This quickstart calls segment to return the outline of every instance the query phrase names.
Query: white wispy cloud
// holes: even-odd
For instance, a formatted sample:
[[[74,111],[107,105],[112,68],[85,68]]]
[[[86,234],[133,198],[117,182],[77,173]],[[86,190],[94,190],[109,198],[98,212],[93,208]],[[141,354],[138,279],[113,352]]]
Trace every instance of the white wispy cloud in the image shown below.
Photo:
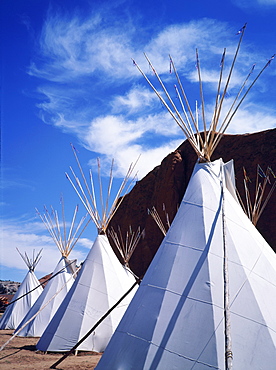
[[[214,57],[218,57],[222,54],[223,48],[226,44],[231,47],[229,53],[233,49],[234,42],[230,40],[235,30],[230,30],[225,23],[210,19],[201,19],[203,20],[192,21],[187,23],[169,26],[157,35],[151,39],[150,43],[145,45],[146,53],[160,73],[168,72],[169,66],[168,53],[172,56],[178,70],[186,72],[189,71],[195,67],[195,51],[197,47],[201,57],[211,65],[213,62]]]
[[[143,111],[144,113],[145,109],[148,113],[156,107],[157,101],[155,93],[151,91],[144,86],[139,85],[135,85],[128,90],[125,95],[118,95],[114,97],[110,104],[112,108],[112,113],[117,114],[122,112],[128,115]]]
[[[256,132],[269,129],[272,127],[276,127],[276,118],[274,109],[264,107],[263,104],[261,107],[258,103],[247,102],[240,108],[234,116],[230,123],[229,127],[226,132],[230,134],[240,134]],[[231,114],[229,116],[228,113],[233,101],[233,98],[229,97],[226,98],[222,108],[218,128],[221,125],[226,117],[230,118]],[[206,117],[208,122],[210,122],[212,118],[214,110],[214,104],[209,104],[205,106],[206,110]]]
[[[103,167],[108,169],[112,157],[116,160],[115,176],[121,177],[126,173],[129,165],[140,157],[137,165],[138,177],[142,177],[159,164],[165,156],[179,146],[184,139],[183,133],[146,83],[133,63],[131,57],[142,68],[152,82],[156,80],[143,54],[145,52],[164,81],[175,103],[176,99],[173,75],[169,73],[170,67],[169,54],[171,55],[183,82],[193,111],[195,107],[195,99],[200,102],[195,52],[198,48],[206,101],[206,113],[209,123],[212,116],[223,47],[227,47],[225,69],[229,69],[239,37],[235,26],[213,19],[201,19],[179,24],[166,25],[163,29],[154,25],[145,27],[141,19],[125,12],[114,12],[110,3],[104,8],[98,8],[92,12],[84,15],[77,12],[63,13],[50,9],[41,31],[38,48],[27,72],[36,80],[39,114],[42,120],[76,137],[76,141],[92,152],[90,157],[101,156],[103,163]],[[2,254],[1,263],[7,267],[25,269],[24,263],[14,248],[19,244],[21,251],[30,253],[43,247],[43,257],[36,271],[41,275],[51,272],[60,257],[60,253],[39,222],[23,219],[17,220],[6,220],[3,224],[2,240],[5,241],[5,250],[10,252]],[[271,93],[271,76],[275,77],[275,68],[268,68],[265,74],[251,92],[230,125],[228,132],[233,133],[251,132],[276,127],[275,100]],[[231,104],[231,100],[253,64],[257,62],[256,73],[271,55],[267,55],[267,50],[258,49],[251,43],[246,41],[245,36],[233,76],[230,89],[222,113],[222,118]],[[83,261],[93,242],[88,238],[82,236],[70,257]],[[267,9],[276,4],[276,0],[234,0],[237,6],[266,6]],[[24,22],[33,35],[27,18]],[[8,185],[18,187],[19,181]],[[161,89],[157,81],[156,88]],[[20,186],[29,186],[22,182]],[[92,159],[89,165],[94,166]]]
[[[21,269],[25,270],[26,266],[16,249],[17,246],[22,254],[27,253],[28,256],[32,256],[34,249],[37,253],[42,248],[42,258],[36,269],[37,276],[41,277],[46,274],[52,272],[61,257],[61,254],[51,237],[45,234],[45,228],[41,221],[18,219],[12,219],[2,220],[1,225],[1,235],[3,246],[1,257],[1,265],[13,269]],[[69,259],[77,259],[78,263],[82,262],[86,256],[86,250],[92,246],[92,241],[87,238],[80,238],[70,255]]]
[[[130,38],[134,31],[129,23],[124,22],[117,25],[109,21],[109,14],[94,13],[85,19],[77,14],[72,14],[70,17],[56,13],[51,12],[46,20],[41,33],[40,42],[40,48],[39,52],[47,62],[40,66],[36,63],[30,64],[29,73],[32,75],[56,82],[66,82],[75,80],[77,78],[90,76],[94,73],[104,73],[108,75],[108,78],[115,79],[129,76],[133,70],[131,67],[130,57],[134,52]]]
[[[111,9],[105,16],[100,10],[84,17],[76,13],[69,15],[50,12],[42,30],[38,54],[39,58],[30,65],[29,73],[44,80],[37,90],[43,99],[38,105],[42,120],[76,136],[81,144],[92,152],[107,158],[115,157],[118,163],[117,175],[123,175],[131,162],[135,161],[140,154],[139,176],[143,176],[161,162],[162,158],[184,139],[183,134],[170,116],[162,107],[158,99],[131,62],[132,56],[153,82],[154,76],[143,55],[144,50],[169,88],[174,99],[173,79],[169,71],[169,54],[172,55],[179,73],[183,76],[185,87],[191,97],[191,107],[195,106],[194,100],[198,98],[198,79],[195,64],[195,49],[198,47],[206,100],[210,97],[214,100],[223,48],[227,47],[225,70],[229,69],[238,42],[237,30],[225,23],[210,19],[202,19],[186,23],[170,25],[159,31],[149,30],[147,35],[141,28],[141,37],[137,43],[137,32],[140,23],[134,19],[114,20]],[[247,117],[246,124],[231,127],[232,132],[238,132],[238,127],[250,132],[276,126],[272,108],[269,113],[266,106],[254,104],[254,92],[247,102],[256,108],[252,115],[245,106],[235,122]],[[261,51],[253,50],[252,45],[244,42],[232,77],[230,93],[234,95],[255,61],[265,61]],[[265,79],[259,83],[258,91],[267,89]],[[267,74],[274,74],[270,69]],[[259,115],[258,125],[256,119]]]
[[[244,105],[243,108],[238,111],[230,125],[228,133],[237,134],[256,132],[269,129],[276,126],[276,119],[275,112],[271,109],[265,109],[256,104],[249,103]]]
[[[78,136],[85,147],[93,152],[96,152],[108,158],[115,158],[117,165],[117,169],[116,174],[124,177],[131,162],[136,162],[139,156],[140,158],[137,164],[138,176],[140,178],[144,176],[157,165],[159,165],[162,159],[179,144],[183,141],[183,135],[177,125],[173,124],[171,118],[166,111],[156,115],[151,115],[135,120],[128,120],[123,116],[114,116],[114,115],[99,117],[92,121],[87,129]],[[152,142],[151,135],[156,135],[156,142]],[[147,141],[146,133],[151,138]],[[163,141],[162,145],[159,144]]]

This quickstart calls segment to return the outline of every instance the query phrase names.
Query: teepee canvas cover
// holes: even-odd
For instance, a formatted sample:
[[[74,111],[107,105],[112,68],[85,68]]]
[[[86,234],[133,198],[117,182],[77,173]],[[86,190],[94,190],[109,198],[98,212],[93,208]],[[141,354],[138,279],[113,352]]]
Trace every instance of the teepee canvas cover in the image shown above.
[[[232,343],[233,369],[274,369],[276,361],[276,318],[275,314],[276,300],[276,261],[275,254],[244,213],[225,185],[222,160],[212,163],[198,163],[195,168],[181,205],[173,222],[126,313],[111,340],[99,364],[97,369],[165,369],[173,368],[178,369],[224,369],[225,356],[224,299],[224,248],[227,248],[230,304],[230,326],[229,330]]]
[[[77,277],[73,286],[37,344],[37,349],[44,351],[51,351],[60,352],[69,351],[88,331],[118,300],[133,284],[135,280],[125,267],[123,267],[115,255],[110,245],[106,235],[98,235]],[[78,348],[78,350],[92,351],[102,352],[116,328],[128,305],[134,293],[131,293],[99,326],[92,335],[87,338]]]
[[[99,363],[97,369],[155,370],[160,369],[191,369],[195,370],[214,369],[262,369],[271,370],[275,368],[276,358],[276,259],[275,254],[243,211],[235,195],[234,172],[232,163],[224,164],[221,159],[211,163],[211,156],[242,102],[263,71],[269,66],[275,55],[270,58],[244,93],[244,88],[253,71],[253,67],[244,81],[224,119],[220,123],[220,118],[227,91],[246,25],[238,33],[240,37],[234,58],[224,87],[222,87],[225,56],[225,49],[222,56],[214,112],[208,129],[205,115],[202,83],[198,52],[196,52],[196,60],[200,89],[203,133],[199,132],[198,112],[194,115],[172,59],[169,59],[177,81],[175,86],[181,113],[152,64],[146,56],[150,66],[164,92],[159,92],[138,66],[137,67],[158,96],[171,115],[183,131],[199,158],[185,193],[182,203],[138,290],[120,323]]]
[[[21,255],[23,259],[27,265],[29,270],[23,281],[20,285],[17,291],[12,300],[15,303],[12,303],[8,306],[3,315],[0,322],[0,329],[15,329],[20,323],[40,295],[42,293],[43,289],[34,273],[35,268],[40,259],[39,254],[40,256],[41,250],[36,257],[31,261],[25,253],[25,256]],[[23,297],[19,299],[19,297]]]
[[[99,187],[100,201],[102,211],[98,210],[96,194],[92,175],[90,171],[90,183],[86,180],[74,147],[72,146],[83,180],[83,187],[72,169],[76,186],[67,174],[67,176],[81,200],[97,227],[98,235],[71,289],[37,344],[37,350],[59,352],[68,351],[76,345],[79,341],[128,290],[137,280],[127,267],[121,264],[113,251],[106,235],[107,226],[123,198],[122,192],[132,172],[133,166],[131,166],[110,208],[109,204],[112,181],[112,163],[106,201],[103,197],[103,192],[100,170],[100,163],[98,162]],[[110,314],[82,344],[76,350],[103,352],[123,315],[137,288],[137,286]]]
[[[42,293],[17,327],[16,331],[20,330],[17,336],[28,337],[40,337],[51,319],[72,285],[74,280],[72,266],[71,262],[66,257],[62,256],[54,270],[53,275],[58,274],[53,279],[48,282]],[[21,330],[20,329],[36,314],[38,315],[32,320]]]

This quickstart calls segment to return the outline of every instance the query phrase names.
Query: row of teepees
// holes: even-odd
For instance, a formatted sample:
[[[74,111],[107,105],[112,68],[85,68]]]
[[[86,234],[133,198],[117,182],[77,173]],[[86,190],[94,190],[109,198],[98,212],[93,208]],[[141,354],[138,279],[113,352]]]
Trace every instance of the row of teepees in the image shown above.
[[[198,161],[179,209],[172,225],[168,220],[166,228],[154,207],[149,211],[165,237],[136,294],[134,289],[86,339],[78,346],[78,350],[103,352],[110,341],[97,369],[116,369],[120,368],[159,369],[177,368],[186,369],[231,369],[233,364],[235,368],[248,368],[257,369],[262,366],[269,370],[276,363],[275,344],[276,321],[272,311],[276,304],[275,292],[276,264],[275,255],[242,210],[236,196],[233,162],[224,164],[222,160],[211,162],[211,156],[248,92],[274,57],[271,58],[246,90],[246,85],[253,70],[248,74],[225,117],[221,122],[221,113],[244,32],[245,26],[241,29],[238,46],[224,86],[222,86],[226,49],[222,57],[213,117],[208,128],[204,108],[203,89],[198,52],[196,56],[201,99],[203,134],[199,130],[198,112],[194,115],[172,58],[169,59],[177,81],[176,90],[182,114],[173,101],[160,77],[147,57],[148,61],[164,93],[158,90],[134,61],[137,67],[185,134],[198,156]],[[67,236],[63,208],[61,224],[56,211],[52,210],[52,217],[47,209],[41,218],[60,251],[62,256],[53,274],[58,277],[47,284],[45,289],[18,327],[15,333],[24,336],[41,336],[37,346],[38,351],[68,352],[135,283],[135,277],[127,264],[142,234],[139,228],[135,234],[130,227],[125,243],[120,230],[111,229],[110,234],[124,261],[124,266],[119,262],[110,245],[106,233],[110,221],[123,200],[134,166],[131,166],[111,206],[109,202],[113,183],[112,164],[105,200],[100,171],[98,162],[98,180],[99,188],[97,193],[91,170],[87,179],[72,145],[80,174],[80,179],[71,167],[72,177],[66,175],[98,230],[98,235],[76,278],[76,268],[68,258],[69,254],[80,236],[81,224],[74,230],[77,207]],[[247,208],[252,214],[252,205],[247,201]],[[99,202],[95,194],[100,194]]]
[[[133,369],[209,369],[274,369],[276,362],[276,317],[275,313],[276,301],[276,258],[274,253],[244,212],[236,197],[234,169],[232,161],[224,164],[222,159],[211,162],[211,156],[245,97],[258,78],[274,57],[272,57],[245,91],[245,86],[251,74],[247,76],[225,117],[221,119],[221,113],[244,32],[245,26],[239,31],[240,37],[234,58],[224,86],[222,86],[226,52],[223,53],[213,116],[208,126],[204,109],[203,89],[198,54],[196,56],[201,100],[203,135],[199,134],[199,122],[193,114],[172,58],[170,60],[175,73],[180,111],[176,106],[160,77],[147,57],[149,64],[161,87],[160,92],[134,61],[135,64],[185,134],[198,156],[198,160],[177,213],[124,316],[111,339],[96,369],[100,370]]]
[[[87,220],[87,215],[81,218],[77,224],[76,219],[78,211],[78,206],[75,207],[71,223],[68,227],[65,220],[64,201],[61,197],[62,214],[60,219],[57,211],[52,206],[50,211],[45,207],[45,213],[41,215],[37,209],[37,213],[41,219],[56,245],[61,255],[61,256],[52,274],[53,278],[48,281],[42,293],[25,316],[16,329],[15,334],[19,336],[28,337],[40,337],[73,284],[77,270],[76,265],[76,260],[69,260],[69,256],[72,250],[90,221],[90,219]]]
[[[105,201],[100,170],[100,162],[98,161],[98,175],[99,199],[96,198],[95,186],[91,170],[89,175],[91,188],[89,186],[77,156],[75,148],[72,146],[77,162],[83,183],[80,182],[72,168],[71,169],[75,183],[66,175],[79,196],[87,211],[87,215],[76,225],[78,205],[75,209],[69,229],[65,220],[64,203],[61,198],[62,210],[62,218],[52,206],[50,213],[46,207],[43,215],[37,210],[38,214],[59,250],[62,256],[43,292],[22,317],[18,323],[14,326],[15,332],[13,336],[3,347],[15,336],[42,337],[38,344],[39,349],[45,347],[45,338],[49,337],[47,327],[51,321],[51,331],[58,320],[62,327],[66,318],[61,321],[60,312],[64,311],[69,312],[69,322],[76,322],[75,328],[71,328],[74,342],[66,336],[65,343],[61,340],[55,341],[56,336],[49,347],[44,350],[59,351],[69,350],[83,335],[92,326],[113,306],[137,279],[128,267],[129,260],[144,232],[139,227],[135,233],[130,226],[125,242],[119,227],[117,232],[112,228],[110,234],[124,262],[123,267],[113,252],[106,236],[106,230],[109,223],[134,179],[128,181],[134,169],[132,165],[123,181],[111,206],[109,206],[113,179],[112,173],[114,163],[112,163],[107,193]],[[97,331],[95,338],[95,333],[78,349],[92,351],[103,351],[122,316],[132,296],[130,294],[117,308]],[[76,261],[69,261],[67,258],[92,218],[98,230],[98,236],[79,273],[78,282],[73,284],[77,272]],[[70,312],[70,300],[80,302],[80,307],[75,308],[80,318],[75,321],[76,316]],[[91,318],[91,311],[95,311],[95,315]],[[85,293],[87,301],[82,300]],[[61,304],[66,296],[68,300]],[[60,327],[54,329],[59,333]],[[87,311],[87,315],[83,315],[83,311]],[[83,224],[88,215],[88,221]],[[72,294],[68,295],[69,289]]]

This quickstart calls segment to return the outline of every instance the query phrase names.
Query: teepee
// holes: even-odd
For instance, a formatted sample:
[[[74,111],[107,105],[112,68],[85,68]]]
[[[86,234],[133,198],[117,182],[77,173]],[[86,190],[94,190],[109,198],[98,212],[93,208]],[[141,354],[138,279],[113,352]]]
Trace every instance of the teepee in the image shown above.
[[[90,181],[87,181],[77,156],[75,148],[72,146],[82,178],[83,186],[71,167],[73,181],[67,173],[68,178],[97,227],[98,235],[71,289],[37,344],[37,349],[43,351],[63,352],[68,351],[76,345],[108,310],[126,293],[136,280],[127,267],[121,264],[111,247],[106,234],[107,227],[112,217],[124,198],[123,192],[132,184],[130,178],[134,166],[130,166],[129,170],[118,191],[111,206],[110,202],[113,178],[113,161],[106,193],[104,189],[100,169],[100,164],[98,160],[98,183],[94,185],[94,179],[90,170]],[[77,350],[103,352],[133,296],[136,288],[122,301],[85,341],[81,343]]]
[[[202,99],[203,134],[198,133],[198,123],[191,110],[187,107],[191,119],[195,127],[196,133],[191,132],[191,126],[187,120],[188,114],[181,114],[169,104],[174,104],[167,94],[168,104],[158,91],[154,88],[174,118],[183,129],[196,152],[199,160],[196,164],[179,209],[144,278],[137,292],[109,343],[98,365],[96,370],[109,369],[155,369],[228,369],[262,369],[271,370],[275,368],[276,360],[276,261],[275,254],[246,215],[236,198],[233,166],[232,162],[224,164],[221,158],[211,163],[211,156],[238,107],[248,91],[239,100],[240,90],[222,124],[218,124],[223,103],[245,27],[243,27],[236,54],[227,79],[225,87],[221,93],[222,76],[220,78],[214,113],[208,130],[204,118],[204,103]],[[197,65],[202,96],[202,87],[198,56]],[[221,68],[221,76],[224,64],[224,51]],[[164,86],[154,68],[153,70],[160,82]]]
[[[24,255],[17,249],[18,252],[27,266],[28,268],[28,272],[9,305],[6,309],[1,319],[0,324],[0,329],[16,329],[16,328],[35,302],[40,295],[42,293],[43,289],[34,273],[34,271],[41,258],[42,248],[36,255],[33,250],[33,256],[34,257],[30,258],[25,251]]]
[[[17,327],[16,332],[18,336],[29,337],[40,337],[71,287],[75,279],[76,271],[76,260],[70,261],[68,258],[70,254],[90,220],[86,221],[87,215],[81,218],[77,224],[76,220],[78,211],[78,206],[75,208],[70,226],[66,224],[64,209],[64,202],[61,198],[62,210],[62,221],[60,221],[57,211],[52,207],[50,213],[45,206],[45,212],[43,215],[37,212],[62,255],[56,266],[52,274],[53,278],[48,282],[42,293],[29,311]]]

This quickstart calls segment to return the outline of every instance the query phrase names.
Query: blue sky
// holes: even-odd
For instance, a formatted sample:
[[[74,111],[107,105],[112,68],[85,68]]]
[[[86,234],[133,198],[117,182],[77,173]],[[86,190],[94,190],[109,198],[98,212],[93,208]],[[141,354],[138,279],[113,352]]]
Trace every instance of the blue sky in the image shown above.
[[[231,59],[238,40],[237,32],[247,21],[247,27],[229,93],[229,100],[254,64],[256,74],[275,52],[275,30],[276,0],[178,1],[94,1],[2,0],[1,5],[1,88],[1,229],[1,270],[0,279],[21,281],[26,273],[24,263],[16,251],[16,247],[28,253],[43,248],[42,259],[36,270],[38,278],[51,271],[59,258],[59,253],[41,221],[36,215],[35,208],[43,212],[43,205],[60,210],[60,197],[63,193],[67,221],[71,219],[75,205],[80,203],[65,175],[70,166],[77,167],[70,144],[74,143],[85,172],[94,167],[96,158],[101,158],[103,172],[108,169],[112,158],[116,160],[115,176],[119,178],[126,173],[128,166],[141,155],[137,167],[139,179],[143,177],[184,140],[183,134],[167,113],[132,63],[131,57],[152,77],[143,53],[147,54],[165,81],[170,82],[168,53],[172,55],[185,84],[189,99],[193,107],[198,97],[198,87],[195,65],[195,49],[198,47],[203,78],[206,109],[210,116],[223,47],[227,48],[226,66]],[[247,98],[229,128],[228,133],[254,132],[276,127],[276,79],[275,61],[268,67]],[[95,227],[91,223],[70,256],[83,261],[96,235]],[[84,209],[80,206],[80,217],[84,215]]]

